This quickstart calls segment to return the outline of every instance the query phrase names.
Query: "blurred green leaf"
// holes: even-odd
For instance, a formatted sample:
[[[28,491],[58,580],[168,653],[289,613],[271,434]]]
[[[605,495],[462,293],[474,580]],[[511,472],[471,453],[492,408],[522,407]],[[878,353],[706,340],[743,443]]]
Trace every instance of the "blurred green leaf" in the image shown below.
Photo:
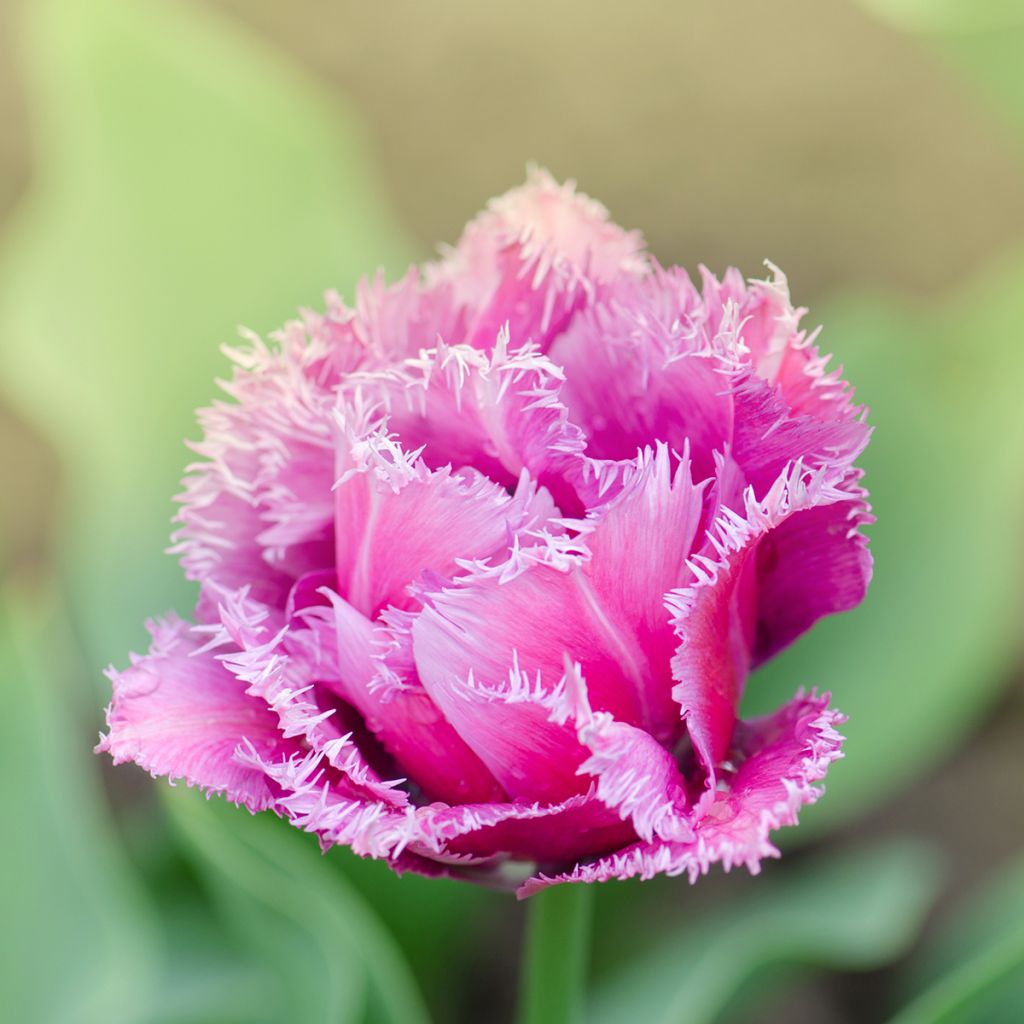
[[[778,705],[802,685],[829,689],[848,716],[846,758],[831,769],[827,796],[793,835],[799,839],[903,788],[946,753],[977,722],[1006,681],[1017,651],[1022,608],[1022,536],[1019,513],[1024,483],[1020,460],[1024,432],[1024,408],[1017,394],[1024,364],[1019,325],[1024,322],[1023,261],[1012,259],[929,310],[905,311],[872,297],[853,297],[822,312],[827,347],[839,353],[876,429],[863,461],[878,523],[869,529],[876,564],[874,580],[865,603],[853,612],[824,621],[750,681],[745,708],[752,713]]]
[[[180,441],[196,434],[192,409],[215,398],[214,376],[228,368],[217,346],[234,340],[239,319],[261,332],[279,326],[303,304],[318,305],[326,287],[351,287],[359,275],[381,264],[400,270],[409,250],[383,203],[354,118],[270,48],[209,10],[187,3],[44,0],[24,5],[20,42],[36,151],[32,187],[6,234],[0,267],[0,359],[10,397],[60,454],[65,470],[62,570],[69,578],[74,615],[97,694],[107,692],[97,667],[143,642],[142,619],[171,605],[187,612],[193,596],[172,559],[160,556],[169,532],[170,501],[189,455]],[[210,920],[195,922],[206,956],[192,959],[176,947],[165,965],[162,1020],[251,1020],[252,998],[234,1000],[256,970],[262,977],[263,1014],[281,988],[272,984],[274,950],[249,948],[247,963],[211,933]],[[358,1003],[362,968],[349,978],[342,963],[332,974],[312,972],[300,1005],[340,1014]],[[295,948],[319,949],[313,938],[278,913],[239,896],[225,916],[241,934],[271,935],[270,920]],[[72,934],[83,924],[70,901],[52,919]],[[285,998],[299,1000],[297,967]],[[378,980],[393,961],[384,956],[372,976]],[[108,820],[105,807],[95,807],[96,822]]]
[[[287,980],[287,997],[276,1019],[335,1022],[364,1020],[368,984],[372,990],[372,1004],[392,1024],[418,1024],[430,1019],[400,950],[358,893],[337,874],[304,835],[268,815],[251,816],[220,801],[207,801],[198,792],[164,790],[167,809],[199,854],[200,870],[211,872],[210,889],[231,905],[231,914]]]
[[[971,33],[1024,25],[1024,6],[1016,0],[861,0],[862,5],[885,22],[903,31],[926,33]]]
[[[121,851],[100,790],[98,760],[91,754],[90,731],[83,728],[86,689],[74,659],[75,643],[51,586],[9,581],[0,593],[0,673],[4,686],[4,713],[0,718],[0,748],[3,752],[2,797],[7,824],[0,848],[0,867],[4,881],[3,915],[4,951],[0,961],[0,985],[5,1020],[82,1024],[143,1021],[158,983],[162,951],[153,913]],[[77,693],[62,692],[69,678],[82,685]]]
[[[767,966],[802,964],[857,971],[881,966],[902,953],[916,935],[938,888],[940,869],[932,848],[911,841],[893,841],[873,847],[820,858],[784,881],[758,887],[753,898],[683,926],[671,938],[660,940],[655,948],[638,952],[629,965],[596,987],[588,1020],[595,1024],[640,1020],[654,1024],[702,1024],[714,1021],[742,985]]]
[[[988,886],[967,912],[957,915],[926,953],[923,970],[918,972],[928,982],[914,1000],[893,1018],[892,1024],[986,1024],[993,1021],[1011,1021],[1024,1019],[1024,856],[1019,858]]]
[[[187,612],[193,597],[172,559],[159,557],[170,533],[171,497],[190,458],[181,439],[196,436],[193,409],[215,397],[214,377],[228,369],[217,347],[234,341],[239,321],[260,331],[277,328],[302,305],[319,305],[327,287],[346,288],[380,264],[403,270],[408,249],[383,204],[355,119],[273,50],[193,3],[36,0],[23,6],[21,46],[36,153],[31,189],[9,227],[0,264],[0,355],[5,383],[24,416],[49,438],[63,457],[68,475],[65,515],[66,558],[88,653],[99,665],[143,643],[142,618],[174,604]]]

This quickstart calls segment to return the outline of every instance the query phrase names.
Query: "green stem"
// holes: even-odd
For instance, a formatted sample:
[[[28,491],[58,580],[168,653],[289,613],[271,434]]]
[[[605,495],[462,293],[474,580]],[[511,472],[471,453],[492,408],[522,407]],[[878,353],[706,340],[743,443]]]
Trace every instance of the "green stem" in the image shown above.
[[[584,884],[562,884],[543,891],[532,897],[527,904],[527,921],[520,981],[518,1024],[574,1024],[581,1019],[589,954],[590,928],[592,912],[592,886]]]

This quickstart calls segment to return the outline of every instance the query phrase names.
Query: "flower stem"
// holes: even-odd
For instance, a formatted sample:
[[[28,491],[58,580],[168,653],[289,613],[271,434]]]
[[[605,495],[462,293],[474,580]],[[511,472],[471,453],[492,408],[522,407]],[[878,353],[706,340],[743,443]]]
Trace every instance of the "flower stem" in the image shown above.
[[[589,954],[590,930],[592,911],[592,886],[584,884],[562,884],[543,891],[532,897],[527,906],[527,921],[520,980],[518,1024],[575,1024],[581,1019]]]

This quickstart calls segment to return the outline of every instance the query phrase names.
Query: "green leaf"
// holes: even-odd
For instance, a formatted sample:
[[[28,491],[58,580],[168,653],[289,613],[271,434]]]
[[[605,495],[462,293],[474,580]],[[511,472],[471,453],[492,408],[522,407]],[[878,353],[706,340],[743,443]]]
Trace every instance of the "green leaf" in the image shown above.
[[[65,558],[90,657],[99,665],[144,642],[142,618],[175,605],[187,612],[194,598],[172,559],[159,555],[167,543],[173,495],[190,456],[181,439],[196,436],[193,410],[216,396],[214,377],[228,370],[218,346],[235,341],[239,322],[263,332],[279,326],[302,305],[320,305],[325,288],[351,289],[359,275],[380,265],[403,270],[409,250],[384,206],[355,118],[268,47],[200,5],[146,0],[128,4],[112,0],[41,0],[22,6],[21,58],[27,74],[29,111],[36,151],[30,192],[9,226],[0,264],[0,359],[12,400],[62,455],[68,476],[65,500]]]
[[[701,916],[652,948],[634,955],[630,966],[611,976],[596,988],[587,1020],[599,1024],[641,1019],[654,1024],[704,1024],[715,1020],[739,988],[767,966],[808,965],[849,970],[875,969],[901,954],[912,941],[937,890],[940,870],[932,849],[911,841],[893,841],[870,848],[820,857],[777,884],[761,883],[750,897],[719,912]]]
[[[305,1021],[362,1021],[370,986],[374,1006],[393,1024],[418,1024],[430,1019],[400,949],[353,887],[344,881],[302,833],[268,815],[252,816],[219,800],[207,801],[199,793],[165,789],[165,803],[173,819],[200,856],[196,860],[201,870],[209,873],[211,892],[228,903],[232,920],[241,925],[267,959],[286,977],[286,998],[282,1009],[287,1016]]]
[[[83,699],[95,684],[94,723],[110,691],[98,668],[144,643],[143,618],[173,605],[187,613],[194,596],[173,560],[160,554],[170,533],[171,499],[189,456],[181,440],[196,433],[193,409],[216,397],[214,377],[228,368],[218,345],[234,341],[239,321],[263,332],[277,327],[304,305],[320,305],[325,288],[350,289],[359,275],[382,264],[393,272],[404,268],[410,250],[386,209],[353,115],[274,51],[209,9],[192,3],[42,0],[21,6],[19,48],[36,151],[30,191],[6,229],[0,261],[0,363],[11,400],[57,452],[63,464],[61,573],[66,576],[86,679],[75,679]],[[178,912],[179,890],[157,894],[169,948],[156,965],[163,1018],[149,1007],[146,1020],[284,1019],[281,1000],[300,996],[276,983],[273,949],[250,946],[242,960],[207,907],[191,906],[195,921]],[[317,939],[276,911],[239,896],[222,916],[238,935],[271,936],[317,954]],[[340,965],[332,975],[313,972],[301,1005],[344,1014],[363,999]],[[54,928],[89,946],[81,931],[92,926],[78,899],[49,908]],[[401,992],[406,970],[385,956],[373,973],[376,989]],[[28,891],[48,891],[47,863],[27,861]],[[145,944],[124,924],[126,974]],[[109,809],[100,803],[91,812],[100,830],[109,829]],[[255,974],[262,1007],[240,997]],[[109,1019],[136,1019],[128,999]],[[384,985],[383,972],[394,968],[397,980]],[[211,955],[188,958],[192,946]],[[79,761],[61,769],[81,773]],[[295,836],[313,851],[314,839]]]
[[[1020,1019],[1024,1009],[1024,856],[1019,858],[996,879],[989,884],[967,912],[957,915],[925,955],[923,975],[931,982],[892,1020],[891,1024],[985,1024],[990,1021]]]
[[[1018,287],[1024,261],[1012,259],[930,310],[900,310],[873,297],[853,297],[822,312],[826,346],[838,352],[861,399],[870,406],[875,433],[863,459],[878,523],[869,529],[877,569],[867,599],[856,611],[824,621],[751,680],[744,709],[754,713],[780,704],[802,685],[832,690],[836,705],[848,713],[846,758],[831,769],[826,798],[806,815],[806,825],[781,837],[803,839],[902,788],[948,752],[978,721],[1008,679],[1022,613],[1021,536],[1017,523],[1024,485],[1019,459],[1024,433],[1024,408],[1017,393],[1024,366],[1018,331],[1024,315],[1024,295]]]
[[[1015,0],[861,0],[862,5],[882,20],[900,30],[925,34],[977,33],[1024,25],[1024,8]]]
[[[5,1019],[73,1024],[143,1020],[159,981],[162,949],[152,909],[124,855],[106,809],[99,778],[99,761],[90,753],[92,730],[84,727],[83,700],[88,694],[75,659],[75,641],[51,585],[8,581],[0,593],[0,671],[5,687],[5,710],[0,719],[0,747],[5,757],[1,796],[7,823],[0,849],[0,868],[4,882],[4,952],[0,960],[0,979]]]

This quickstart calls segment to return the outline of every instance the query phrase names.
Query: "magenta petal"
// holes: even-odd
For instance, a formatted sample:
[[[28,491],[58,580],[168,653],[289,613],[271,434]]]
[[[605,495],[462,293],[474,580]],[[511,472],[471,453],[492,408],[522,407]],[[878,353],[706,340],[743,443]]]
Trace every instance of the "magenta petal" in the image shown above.
[[[826,775],[829,765],[841,756],[842,737],[835,730],[846,718],[828,707],[829,695],[801,694],[773,715],[739,725],[733,755],[737,764],[724,776],[715,792],[707,795],[694,822],[695,837],[687,842],[654,841],[637,843],[620,851],[577,866],[567,873],[532,878],[519,889],[520,898],[528,897],[546,886],[566,882],[596,882],[634,877],[649,878],[660,873],[675,875],[686,873],[692,883],[714,863],[722,863],[726,871],[741,863],[756,875],[764,858],[780,855],[768,837],[775,829],[796,824],[800,807],[815,802],[824,792],[818,784]]]
[[[462,803],[504,799],[504,793],[482,762],[465,743],[426,693],[418,685],[386,691],[378,684],[380,632],[369,620],[336,594],[328,593],[332,609],[316,609],[307,616],[307,621],[320,638],[323,646],[334,645],[336,666],[324,681],[361,713],[369,729],[430,798]]]
[[[351,433],[340,442],[339,478],[335,487],[335,561],[338,591],[354,608],[373,619],[387,604],[405,608],[410,600],[407,589],[427,572],[448,576],[454,574],[460,561],[484,560],[506,549],[512,537],[521,531],[543,525],[553,510],[551,502],[524,477],[514,496],[472,468],[453,472],[449,466],[433,471],[396,445],[382,424],[365,432]]]
[[[483,352],[464,345],[452,346],[441,343],[385,370],[350,375],[342,393],[350,407],[378,409],[387,415],[387,430],[398,437],[405,452],[420,454],[428,467],[472,467],[504,486],[515,487],[524,469],[560,501],[572,494],[563,478],[574,470],[586,445],[580,429],[570,422],[559,396],[563,378],[561,370],[530,346],[511,348],[507,330],[497,335],[491,351]]]
[[[505,323],[515,339],[533,342],[542,348],[564,327],[574,312],[592,300],[601,285],[620,275],[640,275],[646,266],[640,234],[625,231],[610,221],[603,205],[576,191],[574,183],[558,184],[545,170],[533,169],[526,184],[492,201],[485,212],[467,226],[459,243],[437,272],[457,284],[468,303],[474,302],[478,310],[468,330],[468,344],[488,349]]]
[[[872,558],[866,538],[859,528],[873,521],[864,491],[857,484],[860,471],[853,471],[848,481],[839,485],[839,489],[851,495],[851,500],[814,507],[794,514],[760,541],[757,556],[758,615],[752,662],[754,668],[785,648],[823,616],[848,610],[858,605],[865,596],[872,574]]]
[[[587,456],[600,460],[628,460],[655,438],[680,451],[689,442],[697,480],[713,475],[712,452],[724,449],[731,439],[733,406],[716,352],[716,343],[704,328],[699,294],[684,272],[656,269],[644,280],[621,279],[603,300],[580,313],[552,346],[549,357],[563,367],[567,378],[561,392],[572,421],[580,425],[588,439]]]
[[[432,832],[445,833],[448,817],[464,824],[469,819],[470,827],[463,826],[456,835],[446,835],[445,849],[453,853],[478,857],[513,856],[547,863],[572,860],[580,856],[619,848],[635,841],[636,835],[629,821],[612,811],[591,790],[554,805],[534,804],[496,804],[474,809],[466,806],[440,810],[430,828]],[[465,813],[475,811],[475,820]]]
[[[670,658],[676,642],[661,596],[682,581],[701,513],[702,488],[693,485],[685,462],[672,474],[669,452],[662,447],[637,459],[634,475],[621,495],[586,524],[587,532],[575,541],[555,537],[547,547],[518,550],[508,564],[472,574],[431,595],[427,606],[411,628],[417,670],[426,689],[451,717],[441,692],[463,686],[471,676],[484,687],[502,687],[515,663],[530,680],[539,674],[548,686],[561,677],[567,657],[583,667],[594,708],[609,711],[618,720],[644,728],[660,740],[678,735],[678,711],[671,697]],[[473,747],[471,716],[456,727]]]
[[[505,678],[483,683],[471,668],[465,668],[465,657],[456,662],[451,656],[451,635],[428,627],[421,629],[426,613],[413,625],[414,648],[419,676],[434,703],[513,799],[556,803],[586,790],[588,784],[576,773],[586,754],[571,728],[551,722],[549,700],[555,685],[546,690],[538,672],[532,679],[522,672],[512,657]]]
[[[837,504],[847,509],[852,496],[826,484],[825,471],[809,472],[799,462],[780,475],[762,501],[757,499],[751,487],[744,494],[744,516],[723,507],[708,536],[708,547],[688,563],[694,582],[666,598],[680,642],[671,667],[677,683],[672,692],[681,707],[693,745],[708,775],[708,785],[713,787],[732,735],[739,698],[753,659],[759,599],[755,554],[786,522],[800,514]]]
[[[806,310],[792,307],[785,275],[772,265],[773,279],[745,284],[736,270],[728,271],[721,284],[704,270],[705,318],[709,328],[732,322],[740,347],[731,354],[723,350],[723,366],[735,409],[730,451],[757,492],[765,490],[789,462],[799,459],[810,468],[830,466],[840,478],[867,444],[871,432],[865,421],[866,410],[854,403],[852,391],[841,378],[841,370],[827,371],[829,357],[821,355],[815,345],[817,331],[809,333],[798,326]]]
[[[255,811],[272,806],[273,796],[263,773],[240,763],[235,754],[240,746],[250,746],[268,758],[287,757],[299,747],[280,733],[277,717],[263,702],[246,694],[244,685],[210,654],[199,651],[204,642],[190,626],[173,616],[147,624],[153,639],[148,655],[134,656],[131,667],[121,673],[112,669],[113,697],[107,712],[108,731],[96,749],[110,753],[115,763],[133,761],[154,775],[164,775],[220,794]]]

